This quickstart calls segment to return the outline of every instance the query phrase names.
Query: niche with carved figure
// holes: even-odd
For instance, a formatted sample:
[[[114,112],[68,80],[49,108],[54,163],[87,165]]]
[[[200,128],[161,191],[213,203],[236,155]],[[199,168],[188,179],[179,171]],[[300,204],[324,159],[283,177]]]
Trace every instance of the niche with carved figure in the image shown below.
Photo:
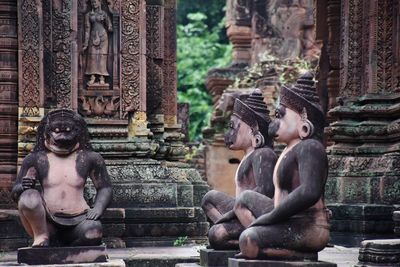
[[[79,2],[78,31],[78,38],[79,60],[78,67],[79,71],[78,82],[79,93],[78,100],[79,113],[86,117],[94,117],[115,118],[119,117],[120,103],[120,93],[118,69],[119,21],[119,11],[114,5],[116,1],[104,0],[83,0]]]

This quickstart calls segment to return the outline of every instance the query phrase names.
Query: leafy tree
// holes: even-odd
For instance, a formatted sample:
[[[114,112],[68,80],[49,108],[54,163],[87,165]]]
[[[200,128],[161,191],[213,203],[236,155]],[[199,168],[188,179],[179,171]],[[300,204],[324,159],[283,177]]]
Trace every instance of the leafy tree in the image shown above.
[[[202,12],[188,13],[187,18],[188,24],[177,24],[177,42],[178,46],[177,50],[178,84],[178,97],[180,102],[186,102],[190,103],[190,140],[196,140],[200,139],[201,133],[201,129],[208,123],[212,109],[212,101],[205,88],[205,80],[208,70],[213,67],[219,67],[226,66],[230,63],[231,46],[221,42],[219,34],[224,25],[222,20],[210,30],[206,23],[208,16]]]

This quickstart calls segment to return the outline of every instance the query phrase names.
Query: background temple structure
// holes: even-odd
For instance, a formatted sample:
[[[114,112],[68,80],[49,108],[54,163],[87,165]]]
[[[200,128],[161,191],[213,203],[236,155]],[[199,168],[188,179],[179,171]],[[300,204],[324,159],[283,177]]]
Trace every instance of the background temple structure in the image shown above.
[[[275,91],[281,86],[275,70],[285,59],[299,57],[310,62],[309,67],[317,67],[318,92],[324,109],[327,113],[326,143],[329,160],[329,176],[326,188],[326,199],[333,214],[332,223],[332,241],[336,244],[358,246],[361,239],[393,235],[394,220],[399,220],[400,216],[392,214],[400,202],[399,127],[399,117],[400,63],[399,4],[398,0],[366,1],[339,0],[315,1],[242,1],[227,0],[227,33],[234,49],[232,65],[226,68],[210,70],[206,83],[215,105],[210,125],[203,133],[206,145],[204,150],[206,179],[213,188],[232,194],[234,176],[242,155],[224,147],[223,136],[232,108],[232,97],[245,97],[249,87],[260,87],[273,111]],[[296,69],[280,69],[281,74],[296,74]],[[281,60],[277,65],[273,60]],[[224,172],[214,172],[222,168]]]
[[[208,225],[199,204],[208,187],[197,170],[182,161],[187,152],[177,119],[176,74],[176,0],[100,0],[101,8],[95,10],[87,0],[66,1],[2,0],[0,6],[0,207],[0,251],[28,245],[28,238],[16,222],[16,210],[9,193],[22,159],[33,147],[38,123],[48,111],[58,108],[70,108],[80,113],[88,123],[94,149],[105,157],[114,188],[113,207],[103,219],[107,244],[116,247],[172,243],[179,235],[195,239],[205,237]],[[348,243],[358,246],[359,240],[373,236],[392,236],[394,223],[392,216],[400,201],[400,0],[295,0],[291,1],[253,0],[227,0],[227,34],[233,46],[233,61],[230,67],[210,71],[206,84],[216,106],[210,127],[203,132],[208,145],[205,150],[205,175],[211,185],[228,188],[227,183],[216,185],[212,182],[224,178],[216,170],[224,169],[224,175],[232,180],[242,154],[227,154],[222,137],[233,101],[231,97],[241,95],[250,87],[260,87],[273,111],[274,98],[280,85],[276,68],[278,60],[310,59],[318,68],[318,91],[328,117],[326,141],[330,167],[325,197],[332,212],[332,239],[335,244]],[[92,189],[88,188],[87,197],[93,197]],[[92,18],[98,11],[102,19]],[[286,68],[285,73],[296,72]],[[249,66],[258,68],[253,72]]]
[[[34,145],[37,124],[48,111],[58,108],[68,108],[79,112],[88,123],[93,148],[105,158],[113,185],[113,207],[103,219],[106,241],[111,246],[121,247],[134,245],[171,244],[179,236],[187,236],[193,239],[204,238],[209,226],[199,206],[201,198],[208,189],[197,171],[182,161],[187,152],[177,119],[176,58],[176,0],[163,0],[63,1],[10,0],[0,2],[0,47],[1,51],[0,64],[0,207],[6,209],[16,208],[11,201],[10,189],[15,179],[17,167]],[[9,212],[7,216],[0,216],[0,234],[2,249],[20,247],[29,243],[14,221],[13,213]],[[87,191],[88,198],[94,197],[90,186]],[[92,6],[93,1],[100,4],[100,8]]]

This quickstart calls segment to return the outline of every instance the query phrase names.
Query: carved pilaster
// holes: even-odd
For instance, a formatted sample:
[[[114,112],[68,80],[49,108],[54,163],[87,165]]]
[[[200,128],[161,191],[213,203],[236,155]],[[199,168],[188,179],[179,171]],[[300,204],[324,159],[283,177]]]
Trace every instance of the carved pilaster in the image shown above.
[[[160,0],[155,0],[146,2],[146,25],[147,71],[147,111],[148,119],[150,124],[149,127],[154,135],[158,138],[161,138],[161,136],[164,131],[164,118],[162,108],[163,89],[164,79],[164,72],[163,68],[164,54],[164,1]]]
[[[76,99],[73,97],[77,91],[75,84],[73,84],[73,68],[72,64],[74,60],[72,57],[76,55],[73,50],[74,40],[71,35],[72,32],[76,32],[77,28],[74,28],[72,15],[74,15],[73,8],[73,1],[65,0],[53,2],[52,9],[51,25],[52,31],[52,64],[51,68],[53,72],[52,76],[53,80],[52,86],[55,94],[57,108],[76,108]]]
[[[341,17],[341,53],[340,96],[356,96],[361,94],[362,78],[362,54],[366,52],[361,50],[361,42],[363,33],[363,1],[361,0],[347,1],[349,0],[342,0]]]
[[[399,203],[400,199],[396,192],[400,191],[400,123],[398,118],[400,117],[398,86],[399,44],[400,39],[398,22],[400,18],[398,8],[399,0],[386,0],[382,1],[374,0],[362,1],[354,0],[343,0],[341,4],[340,81],[340,97],[337,105],[330,110],[329,115],[337,120],[331,123],[326,132],[335,145],[328,147],[330,165],[326,191],[326,200],[335,208],[338,204],[342,212],[333,212],[333,231],[346,231],[357,232],[361,234],[372,233],[388,233],[392,231],[393,227],[392,217],[393,205]],[[370,219],[374,216],[380,216],[379,223]],[[328,49],[329,55],[334,59],[334,50]],[[345,212],[349,212],[350,216],[342,216]],[[353,223],[347,224],[350,219]],[[331,61],[333,66],[336,61]]]
[[[164,116],[165,126],[177,124],[177,76],[176,53],[177,46],[176,39],[176,0],[165,0],[164,17],[164,54],[163,69],[164,73],[163,94],[162,103]]]
[[[19,24],[19,77],[19,90],[20,88],[19,98],[20,116],[40,116],[41,112],[40,110],[43,106],[43,91],[40,89],[43,88],[43,58],[42,25],[42,2],[37,0],[21,0],[18,2],[19,6],[18,16]]]
[[[3,27],[0,27],[0,114],[0,208],[6,208],[12,205],[10,190],[15,178],[17,171],[17,134],[18,130],[17,126],[18,116],[18,38],[17,15],[17,5],[16,1],[11,0],[9,1],[2,1],[0,5],[0,23]]]
[[[146,25],[145,0],[128,0],[121,2],[121,55],[120,60],[121,76],[121,110],[123,118],[129,118],[129,137],[147,137],[149,131],[147,130],[146,103],[146,52]]]

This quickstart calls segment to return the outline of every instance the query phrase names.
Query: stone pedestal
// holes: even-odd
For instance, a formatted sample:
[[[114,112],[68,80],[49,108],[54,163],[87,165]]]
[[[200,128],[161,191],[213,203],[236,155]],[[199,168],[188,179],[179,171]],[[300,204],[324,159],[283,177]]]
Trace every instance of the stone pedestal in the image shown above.
[[[400,239],[389,239],[385,240],[366,240],[361,243],[359,254],[359,263],[355,267],[362,267],[391,266],[400,266]]]
[[[400,236],[400,211],[395,211],[393,214],[394,228],[394,233],[398,236]]]
[[[22,248],[18,249],[17,261],[20,263],[31,265],[63,264],[89,263],[93,263],[106,262],[108,257],[106,253],[106,246],[86,246],[84,247],[30,247]]]
[[[201,249],[200,252],[200,265],[206,267],[219,267],[228,266],[228,259],[233,257],[240,251],[236,250],[223,250],[205,249]]]
[[[252,260],[236,259],[230,258],[229,261],[229,267],[298,267],[302,266],[313,267],[336,267],[337,265],[333,263],[318,261],[286,261],[264,260]]]

